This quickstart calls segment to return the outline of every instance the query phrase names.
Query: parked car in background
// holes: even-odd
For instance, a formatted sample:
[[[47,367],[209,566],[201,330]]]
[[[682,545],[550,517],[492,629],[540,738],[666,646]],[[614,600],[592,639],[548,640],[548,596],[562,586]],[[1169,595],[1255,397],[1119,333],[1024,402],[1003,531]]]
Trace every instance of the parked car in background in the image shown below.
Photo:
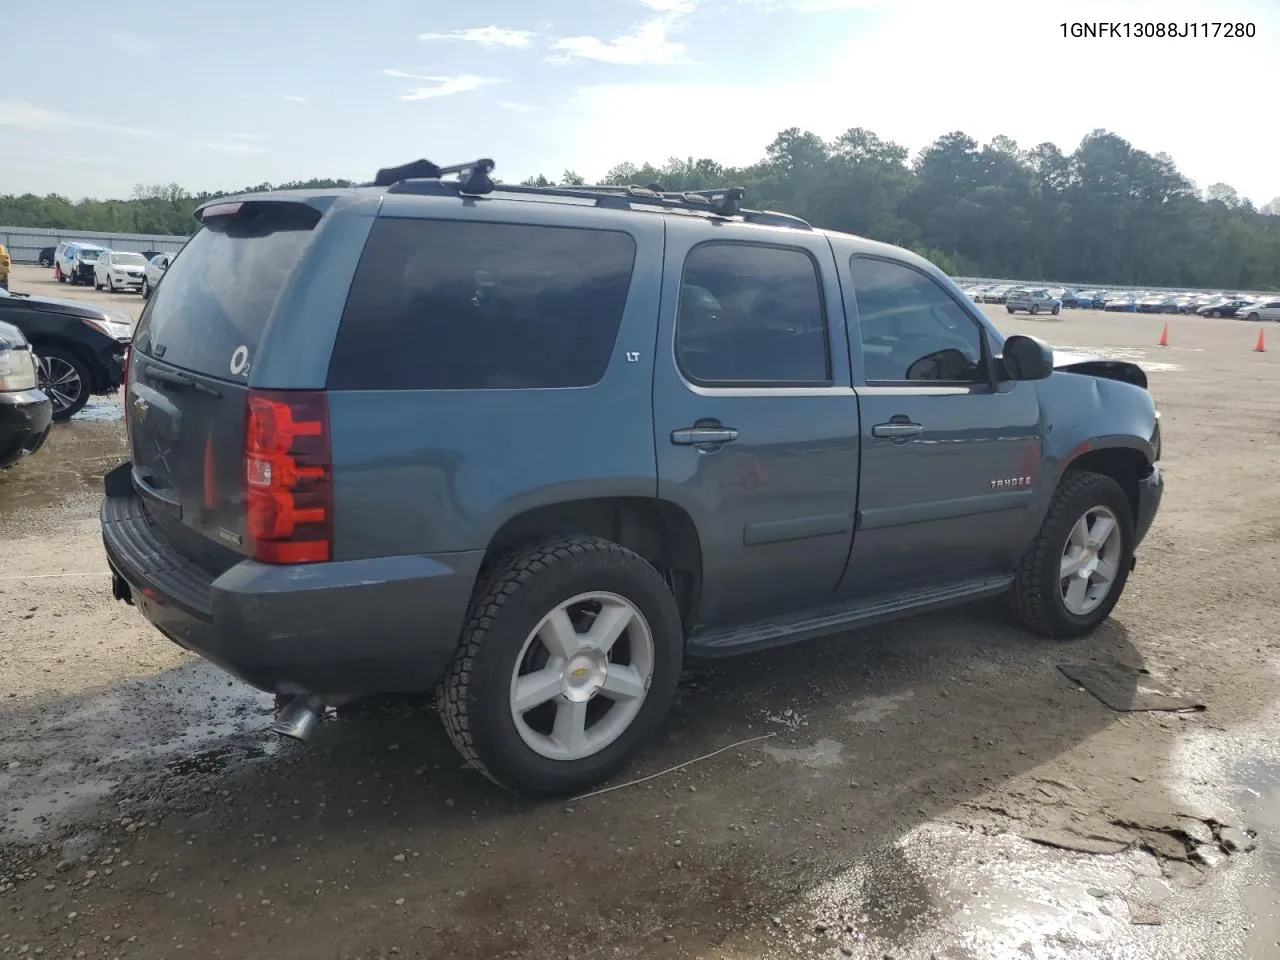
[[[52,402],[52,415],[55,420],[66,420],[82,409],[92,395],[116,392],[123,382],[124,358],[132,336],[133,322],[129,316],[116,310],[81,301],[59,300],[0,291],[0,320],[18,327],[37,355],[39,385]]]
[[[143,300],[149,300],[153,290],[163,276],[175,254],[159,253],[150,259],[145,268],[141,290]]]
[[[1018,311],[1023,311],[1033,315],[1044,313],[1058,315],[1062,307],[1062,301],[1050,295],[1049,291],[1041,289],[1033,290],[1015,290],[1010,292],[1005,299],[1005,305],[1008,313],[1012,314]]]
[[[146,260],[150,261],[162,252],[152,250],[150,251],[142,251],[141,254]]]
[[[1238,309],[1236,314],[1237,318],[1253,321],[1280,321],[1280,299],[1263,299]]]
[[[1137,312],[1137,298],[1130,294],[1108,294],[1104,300],[1102,308],[1106,311],[1116,311]]]
[[[1172,294],[1152,294],[1139,299],[1137,306],[1138,312],[1151,313],[1178,313],[1178,299]]]
[[[99,256],[94,267],[94,288],[114,292],[121,290],[140,291],[143,285],[144,274],[148,262],[142,254],[133,252],[103,251]]]
[[[1001,284],[987,289],[983,294],[983,303],[1003,303],[1011,289],[1013,289],[1012,285],[1005,285]]]
[[[40,448],[49,433],[52,413],[51,401],[38,387],[36,362],[29,343],[20,328],[0,320],[0,468],[7,468]]]
[[[1095,309],[1102,307],[1102,299],[1100,291],[1086,290],[1063,296],[1063,306],[1068,308]]]
[[[56,246],[42,248],[39,252],[38,257],[38,264],[43,267],[52,267],[54,264],[54,259],[56,251]]]
[[[8,289],[12,264],[10,255],[5,245],[0,244],[0,288]]]
[[[202,225],[156,289],[133,339],[125,406],[130,458],[106,474],[99,518],[113,597],[135,606],[165,636],[258,687],[290,698],[274,729],[304,739],[328,704],[360,695],[438,690],[442,723],[467,764],[508,789],[536,795],[577,793],[615,774],[638,754],[670,710],[684,659],[742,654],[983,597],[1004,596],[1029,630],[1060,638],[1086,636],[1111,615],[1162,497],[1160,421],[1139,365],[1060,353],[1030,336],[1004,336],[934,264],[905,250],[765,213],[647,192],[599,209],[556,187],[510,194],[472,168],[466,185],[380,172],[381,187],[239,195],[202,206]],[[308,277],[323,277],[326,295],[318,299]]]
[[[92,244],[65,240],[56,247],[54,262],[54,277],[60,282],[68,282],[73,285],[90,285],[94,283],[94,268],[100,255],[106,248]]]
[[[1235,317],[1240,309],[1252,303],[1249,299],[1236,297],[1211,303],[1201,307],[1196,311],[1200,315],[1215,318],[1226,318]]]

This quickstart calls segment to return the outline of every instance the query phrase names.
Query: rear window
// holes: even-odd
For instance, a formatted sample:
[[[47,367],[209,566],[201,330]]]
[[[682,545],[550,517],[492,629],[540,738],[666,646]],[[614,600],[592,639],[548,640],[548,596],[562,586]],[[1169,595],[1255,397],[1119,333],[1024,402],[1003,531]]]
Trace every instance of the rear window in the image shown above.
[[[302,203],[247,203],[240,214],[212,221],[201,229],[166,270],[163,283],[156,286],[133,342],[135,350],[185,369],[219,378],[245,380],[262,334],[276,301],[308,242],[321,213]]]
[[[614,347],[630,285],[636,246],[630,234],[604,230],[442,220],[382,218],[375,223],[355,275],[331,360],[328,385],[333,390],[559,388],[590,386],[602,379]]]

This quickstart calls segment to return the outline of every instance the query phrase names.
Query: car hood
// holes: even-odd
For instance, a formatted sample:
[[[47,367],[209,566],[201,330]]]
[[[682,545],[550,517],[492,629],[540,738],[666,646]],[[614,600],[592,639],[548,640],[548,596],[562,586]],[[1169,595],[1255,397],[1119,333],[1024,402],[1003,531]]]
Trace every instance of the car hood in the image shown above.
[[[12,296],[0,302],[0,310],[7,304],[20,304],[33,311],[61,314],[87,318],[108,320],[133,325],[133,319],[123,312],[109,308],[101,307],[79,301],[31,296]]]
[[[1148,379],[1145,372],[1138,364],[1128,361],[1112,359],[1082,352],[1054,349],[1053,354],[1053,363],[1056,371],[1068,372],[1089,375],[1131,383],[1144,389],[1148,388]]]

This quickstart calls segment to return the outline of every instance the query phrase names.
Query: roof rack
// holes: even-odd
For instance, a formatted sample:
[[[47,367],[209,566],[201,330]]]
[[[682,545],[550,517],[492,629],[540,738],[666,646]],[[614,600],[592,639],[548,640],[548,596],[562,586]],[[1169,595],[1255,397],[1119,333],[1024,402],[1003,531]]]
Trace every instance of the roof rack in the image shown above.
[[[421,160],[401,166],[381,169],[372,183],[365,185],[387,187],[389,193],[448,196],[476,196],[499,191],[505,194],[588,200],[601,208],[630,209],[636,204],[642,207],[698,212],[724,218],[739,218],[748,223],[812,230],[812,224],[799,217],[779,212],[755,210],[742,207],[745,190],[741,187],[726,187],[695,191],[664,191],[660,184],[624,185],[531,186],[520,184],[498,184],[490,176],[496,164],[488,158],[448,167],[439,167],[429,161]],[[443,180],[448,175],[458,175],[458,180]]]

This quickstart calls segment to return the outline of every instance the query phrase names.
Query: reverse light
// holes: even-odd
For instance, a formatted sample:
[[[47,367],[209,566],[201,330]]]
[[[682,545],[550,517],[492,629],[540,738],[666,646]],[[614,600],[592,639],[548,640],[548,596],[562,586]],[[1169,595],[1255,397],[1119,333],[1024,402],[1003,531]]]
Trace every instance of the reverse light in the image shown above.
[[[254,558],[262,562],[284,564],[325,562],[332,559],[333,501],[327,399],[322,391],[250,391],[247,405],[244,446],[246,497],[245,531]]]

